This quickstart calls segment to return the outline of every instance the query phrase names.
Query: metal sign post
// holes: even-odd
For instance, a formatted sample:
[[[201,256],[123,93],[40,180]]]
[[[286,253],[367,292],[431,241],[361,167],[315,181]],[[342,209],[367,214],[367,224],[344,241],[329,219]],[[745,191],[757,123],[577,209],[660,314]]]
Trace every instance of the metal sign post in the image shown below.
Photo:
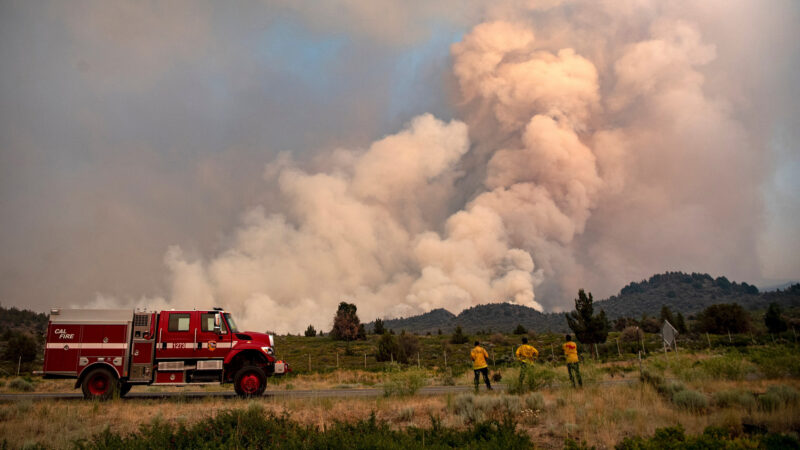
[[[676,340],[678,333],[677,329],[673,326],[666,320],[665,320],[662,326],[662,338],[664,346],[665,352],[666,353],[668,347],[673,348],[677,355],[677,344]]]

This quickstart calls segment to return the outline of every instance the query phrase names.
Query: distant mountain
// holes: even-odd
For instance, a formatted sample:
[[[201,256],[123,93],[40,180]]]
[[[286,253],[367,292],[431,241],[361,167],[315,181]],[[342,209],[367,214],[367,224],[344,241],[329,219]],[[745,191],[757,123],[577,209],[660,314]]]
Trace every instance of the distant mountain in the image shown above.
[[[784,307],[800,307],[800,284],[795,284],[785,289],[762,293],[753,284],[732,282],[724,277],[714,278],[707,274],[674,272],[654,275],[646,280],[630,283],[617,294],[605,300],[595,301],[595,309],[605,311],[610,320],[622,317],[640,318],[645,314],[657,317],[663,304],[669,306],[673,312],[688,315],[701,311],[712,304],[725,303],[737,303],[748,309],[764,309],[773,301]],[[437,309],[421,315],[407,318],[384,320],[384,327],[397,331],[404,330],[418,334],[435,333],[441,329],[443,333],[451,333],[459,324],[468,334],[480,331],[497,331],[510,332],[519,324],[532,331],[568,332],[564,313],[541,313],[529,307],[506,303],[496,303],[475,306],[455,315],[445,309]],[[370,330],[374,323],[370,323],[365,326]]]

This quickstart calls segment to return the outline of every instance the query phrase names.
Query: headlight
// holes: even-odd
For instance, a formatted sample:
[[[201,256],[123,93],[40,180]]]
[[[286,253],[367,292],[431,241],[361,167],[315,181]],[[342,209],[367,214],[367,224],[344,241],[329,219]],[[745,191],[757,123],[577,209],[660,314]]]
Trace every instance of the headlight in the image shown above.
[[[274,351],[272,347],[262,347],[262,351],[269,355],[274,355]]]

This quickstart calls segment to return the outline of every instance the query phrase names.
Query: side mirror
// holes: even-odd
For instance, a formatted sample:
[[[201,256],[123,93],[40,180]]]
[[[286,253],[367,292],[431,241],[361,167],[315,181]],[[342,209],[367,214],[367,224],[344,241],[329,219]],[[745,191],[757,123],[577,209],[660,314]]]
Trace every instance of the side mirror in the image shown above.
[[[214,332],[217,334],[221,334],[221,318],[219,313],[216,313],[214,317]]]

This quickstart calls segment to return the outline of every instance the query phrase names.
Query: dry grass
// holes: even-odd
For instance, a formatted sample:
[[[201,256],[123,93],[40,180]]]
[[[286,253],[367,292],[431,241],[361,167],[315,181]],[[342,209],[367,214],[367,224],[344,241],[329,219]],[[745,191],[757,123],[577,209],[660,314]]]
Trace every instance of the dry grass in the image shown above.
[[[430,416],[440,417],[444,426],[464,427],[467,422],[450,407],[455,397],[444,396],[402,398],[315,398],[303,399],[281,398],[264,398],[256,400],[224,399],[219,398],[154,400],[117,400],[105,403],[74,401],[7,402],[0,404],[0,439],[7,439],[11,448],[37,443],[56,448],[68,448],[75,439],[87,438],[107,427],[116,432],[130,433],[157,417],[174,423],[192,423],[227,409],[246,408],[250,402],[259,402],[266,411],[290,414],[293,419],[305,424],[322,427],[335,421],[350,421],[367,418],[374,410],[378,419],[385,420],[399,428],[410,426],[430,426]],[[611,448],[625,436],[652,434],[656,428],[681,424],[689,434],[701,433],[706,426],[715,425],[741,431],[743,422],[756,424],[772,431],[790,431],[800,428],[800,407],[792,406],[772,412],[758,411],[749,412],[741,408],[710,408],[709,412],[696,414],[678,409],[647,385],[596,385],[579,391],[567,388],[543,392],[544,409],[531,413],[520,401],[520,411],[515,411],[521,428],[530,434],[537,447],[560,448],[565,437],[581,439],[600,448]],[[702,390],[706,394],[725,389],[739,388],[762,393],[771,383],[760,381],[716,382]],[[798,385],[797,381],[784,380],[784,384]],[[486,396],[503,394],[480,394]]]

